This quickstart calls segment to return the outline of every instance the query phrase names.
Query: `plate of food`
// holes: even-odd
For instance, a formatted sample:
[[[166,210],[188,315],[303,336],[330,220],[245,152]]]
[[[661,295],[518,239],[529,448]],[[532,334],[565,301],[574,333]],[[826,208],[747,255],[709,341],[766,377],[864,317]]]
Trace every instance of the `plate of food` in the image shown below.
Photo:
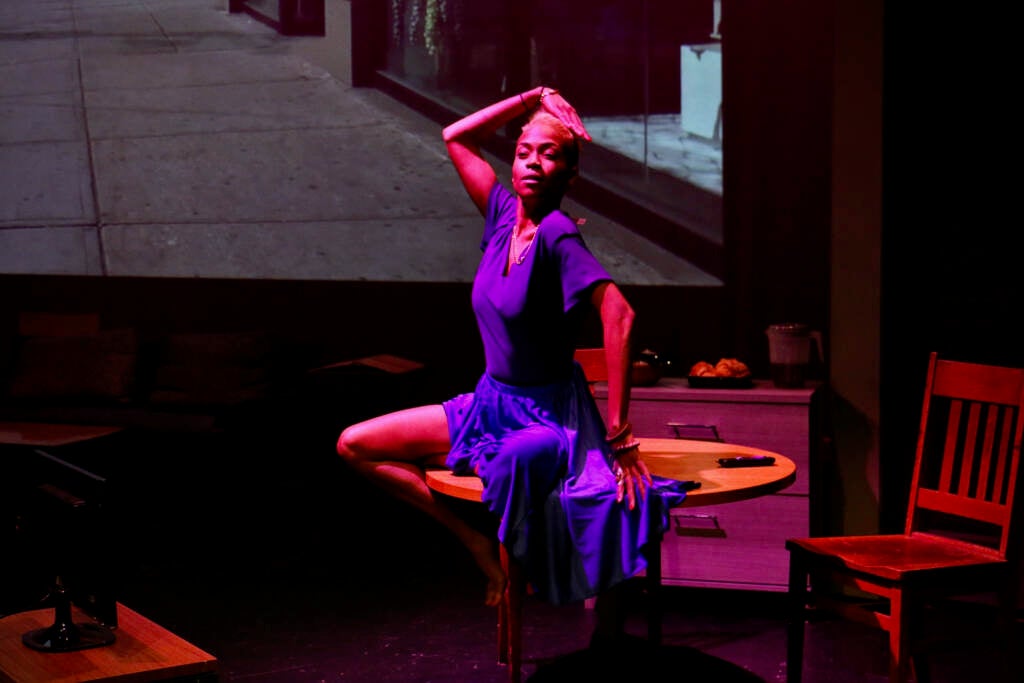
[[[696,388],[753,388],[753,379],[748,366],[744,363],[735,358],[721,358],[715,365],[705,361],[700,361],[694,364],[689,371],[688,380],[689,386]]]

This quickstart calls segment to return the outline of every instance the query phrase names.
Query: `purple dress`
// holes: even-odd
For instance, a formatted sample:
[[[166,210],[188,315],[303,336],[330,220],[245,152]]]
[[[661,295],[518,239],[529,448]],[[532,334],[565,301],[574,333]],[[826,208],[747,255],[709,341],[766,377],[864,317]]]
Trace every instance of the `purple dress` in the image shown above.
[[[483,342],[486,370],[473,393],[459,395],[444,403],[452,444],[446,463],[455,473],[478,473],[484,484],[483,501],[499,521],[498,538],[522,567],[539,597],[557,605],[589,598],[646,568],[643,550],[668,528],[670,508],[684,501],[687,483],[660,478],[633,510],[615,500],[616,488],[605,425],[579,365],[573,360],[577,337],[594,285],[612,278],[586,247],[574,221],[558,209],[544,218],[524,261],[505,272],[516,211],[516,197],[498,182],[490,191],[482,248],[483,254],[473,285],[472,302]]]

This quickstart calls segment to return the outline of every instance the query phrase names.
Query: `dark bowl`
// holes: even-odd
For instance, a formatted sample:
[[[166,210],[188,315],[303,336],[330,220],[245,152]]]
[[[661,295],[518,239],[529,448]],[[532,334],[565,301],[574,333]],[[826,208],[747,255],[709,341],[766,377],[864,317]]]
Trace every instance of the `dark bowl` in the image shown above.
[[[633,386],[638,386],[643,387],[656,385],[662,376],[662,369],[661,367],[642,360],[638,360],[632,362],[631,377],[631,382]]]

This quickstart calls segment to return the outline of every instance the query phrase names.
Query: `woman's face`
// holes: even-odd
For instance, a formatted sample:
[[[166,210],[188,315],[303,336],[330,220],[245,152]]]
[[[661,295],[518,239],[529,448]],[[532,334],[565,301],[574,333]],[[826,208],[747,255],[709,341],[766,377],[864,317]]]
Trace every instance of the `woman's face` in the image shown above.
[[[545,122],[537,122],[527,125],[518,141],[512,168],[512,178],[513,188],[519,197],[527,201],[560,200],[567,190],[570,182],[576,173],[576,169],[570,166],[563,147],[563,142],[557,131]]]

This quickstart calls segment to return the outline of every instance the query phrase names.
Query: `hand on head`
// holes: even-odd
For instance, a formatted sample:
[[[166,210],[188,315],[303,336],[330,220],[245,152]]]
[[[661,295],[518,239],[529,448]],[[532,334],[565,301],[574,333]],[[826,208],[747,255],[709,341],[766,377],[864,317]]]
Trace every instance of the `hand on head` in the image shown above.
[[[558,91],[550,88],[545,88],[540,103],[540,107],[557,118],[576,136],[586,141],[591,141],[592,138],[585,128],[582,121],[574,107],[565,100]]]

